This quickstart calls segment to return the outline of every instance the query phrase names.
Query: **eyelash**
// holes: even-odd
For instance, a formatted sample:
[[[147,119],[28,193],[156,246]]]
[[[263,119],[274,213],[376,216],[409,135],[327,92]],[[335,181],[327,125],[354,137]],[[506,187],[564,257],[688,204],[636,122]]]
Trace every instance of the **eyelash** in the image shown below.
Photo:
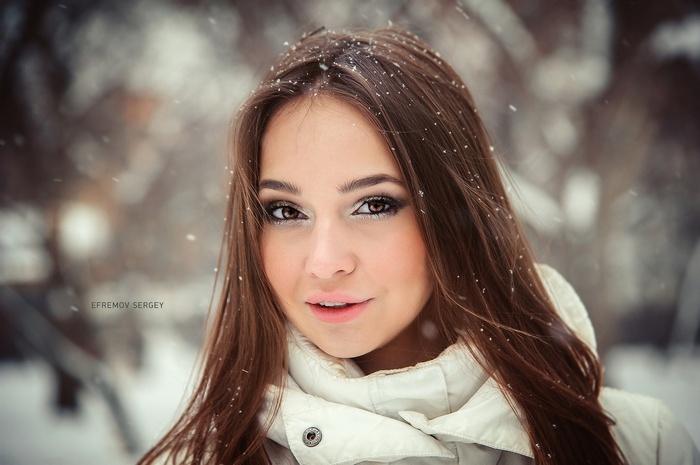
[[[399,212],[402,208],[406,206],[406,202],[398,200],[386,195],[379,195],[377,196],[372,196],[364,198],[358,202],[359,206],[354,210],[353,215],[368,216],[373,218],[380,218],[392,216]],[[370,203],[380,204],[384,206],[383,210],[379,212],[356,213],[365,206],[369,207]]]
[[[383,218],[393,216],[406,206],[406,202],[384,195],[372,196],[361,199],[358,203],[352,214],[354,216],[364,216],[373,219]],[[292,203],[284,201],[273,201],[265,205],[264,209],[266,213],[266,217],[267,221],[273,224],[287,224],[308,219],[306,215],[300,211],[300,208]],[[275,212],[282,209],[291,209],[287,213],[298,214],[302,218],[280,218],[275,216]],[[384,208],[378,212],[373,212],[369,211],[369,203],[381,204]],[[367,207],[367,212],[358,213],[363,207]]]
[[[268,222],[275,224],[279,224],[286,223],[295,222],[307,219],[306,215],[305,215],[300,211],[299,207],[291,203],[282,201],[274,201],[265,205],[264,209],[266,213],[266,218]],[[304,218],[279,218],[274,215],[274,212],[283,209],[289,209],[303,217]]]

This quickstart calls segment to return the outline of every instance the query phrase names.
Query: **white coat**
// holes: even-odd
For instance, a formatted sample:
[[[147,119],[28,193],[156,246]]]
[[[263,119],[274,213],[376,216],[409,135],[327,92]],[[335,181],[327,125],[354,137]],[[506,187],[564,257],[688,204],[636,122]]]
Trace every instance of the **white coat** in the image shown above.
[[[494,381],[488,377],[463,344],[452,345],[435,359],[402,369],[380,371],[365,376],[352,360],[334,358],[324,353],[296,330],[290,329],[288,337],[290,367],[280,409],[268,433],[266,448],[275,464],[333,465],[365,463],[501,465],[533,464],[533,456],[529,440],[518,419]],[[613,429],[615,437],[631,465],[700,465],[700,454],[682,424],[660,401],[604,387],[600,396],[603,407],[618,422]],[[542,265],[539,270],[562,317],[586,343],[595,348],[593,329],[581,301],[568,283],[553,269]],[[267,403],[259,418],[264,422],[269,418],[270,400],[278,388],[271,387]]]

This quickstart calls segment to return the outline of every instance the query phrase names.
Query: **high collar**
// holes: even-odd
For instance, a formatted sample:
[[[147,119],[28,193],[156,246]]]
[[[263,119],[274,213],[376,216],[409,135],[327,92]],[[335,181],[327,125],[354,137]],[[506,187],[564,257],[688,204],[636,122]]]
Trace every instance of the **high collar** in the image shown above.
[[[335,358],[322,351],[293,327],[288,330],[289,372],[291,377],[304,392],[334,402],[348,405],[400,420],[399,412],[407,410],[418,412],[430,419],[456,412],[490,379],[464,345],[458,344],[450,346],[434,359],[404,368],[378,371],[366,376],[352,360]]]
[[[325,417],[334,416],[360,428],[369,421],[381,421],[385,432],[381,437],[386,438],[394,427],[397,436],[436,457],[446,457],[453,453],[446,443],[462,443],[478,445],[532,457],[529,440],[518,419],[497,385],[484,371],[467,347],[460,343],[450,346],[436,358],[407,368],[379,371],[365,376],[353,361],[329,356],[294,329],[288,330],[289,374],[286,387],[276,393],[283,394],[280,415],[276,416],[268,436],[297,454],[307,452],[300,448],[295,449],[297,431],[292,426],[299,417],[309,418],[308,412],[322,412]],[[398,459],[402,457],[402,451],[388,450],[393,446],[384,439],[375,447],[384,448]],[[362,430],[353,434],[353,440],[361,440]],[[371,435],[363,440],[366,447],[370,447]],[[340,461],[332,463],[351,463],[354,458],[346,462]],[[405,456],[412,456],[408,449]]]
[[[484,371],[467,346],[461,343],[450,346],[434,359],[406,368],[376,372],[365,376],[353,361],[329,356],[291,327],[288,336],[289,371],[285,387],[271,386],[261,413],[261,421],[270,423],[268,437],[293,453],[298,462],[308,464],[351,464],[365,461],[378,462],[396,461],[411,457],[424,457],[422,463],[455,462],[460,448],[469,448],[469,464],[502,463],[497,453],[493,454],[487,451],[507,451],[523,458],[533,456],[528,437],[515,413],[494,380]],[[554,269],[539,265],[536,269],[546,286],[550,297],[564,320],[594,350],[595,339],[590,321],[580,300],[569,284]],[[310,426],[321,430],[324,438],[319,445],[311,448],[303,444],[302,435]],[[275,399],[280,399],[279,410],[274,411]],[[524,463],[518,460],[507,463]]]

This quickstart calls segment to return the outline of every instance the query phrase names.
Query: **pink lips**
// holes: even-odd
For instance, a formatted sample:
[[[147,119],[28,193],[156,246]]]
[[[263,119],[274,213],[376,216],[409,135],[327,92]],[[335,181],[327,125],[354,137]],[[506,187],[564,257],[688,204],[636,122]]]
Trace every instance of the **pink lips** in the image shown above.
[[[344,294],[336,293],[318,293],[308,297],[307,302],[316,318],[323,322],[327,323],[338,324],[348,322],[358,317],[367,309],[368,305],[372,299],[362,299]],[[347,305],[341,307],[325,306],[320,305],[321,302],[328,303],[343,303]]]

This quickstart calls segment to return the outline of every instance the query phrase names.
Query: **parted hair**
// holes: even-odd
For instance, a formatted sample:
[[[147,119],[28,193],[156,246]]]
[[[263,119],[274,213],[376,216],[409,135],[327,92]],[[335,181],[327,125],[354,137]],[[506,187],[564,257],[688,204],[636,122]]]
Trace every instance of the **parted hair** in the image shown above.
[[[597,355],[560,319],[535,268],[533,253],[511,205],[487,133],[470,92],[452,67],[419,38],[398,27],[375,30],[319,31],[306,35],[283,54],[234,117],[231,134],[232,175],[221,259],[221,293],[210,311],[197,386],[181,417],[163,439],[142,458],[139,464],[270,464],[264,445],[270,419],[258,418],[269,384],[282,384],[287,370],[286,321],[263,270],[259,241],[265,213],[257,197],[262,137],[271,118],[289,103],[319,96],[335,98],[358,109],[373,126],[379,129],[411,195],[435,284],[427,307],[443,338],[450,343],[465,341],[484,368],[495,380],[528,433],[536,464],[609,465],[626,463],[611,433],[612,422],[598,401],[603,376]]]

